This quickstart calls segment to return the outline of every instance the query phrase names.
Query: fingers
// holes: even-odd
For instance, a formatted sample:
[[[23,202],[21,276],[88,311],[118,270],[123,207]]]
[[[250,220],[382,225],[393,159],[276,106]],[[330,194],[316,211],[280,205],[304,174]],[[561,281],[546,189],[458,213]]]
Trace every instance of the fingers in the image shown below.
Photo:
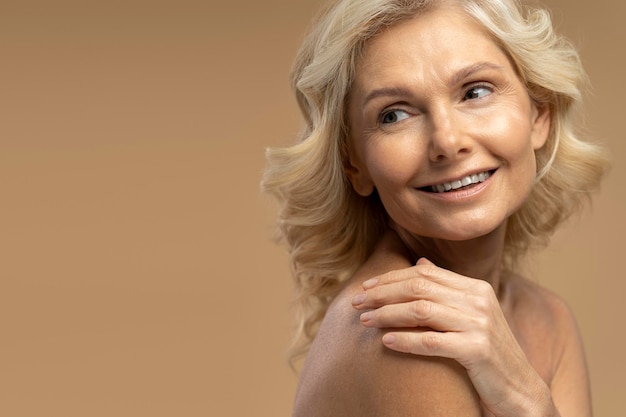
[[[355,308],[360,310],[377,308],[385,305],[403,303],[413,301],[420,299],[427,299],[438,303],[446,299],[449,303],[458,297],[457,290],[449,288],[423,277],[417,277],[409,278],[389,284],[377,286],[362,292],[353,297],[352,304]]]
[[[413,267],[396,270],[391,271],[368,280],[362,283],[363,290],[368,290],[373,288],[396,283],[416,277],[421,277],[429,280],[452,288],[463,289],[468,286],[466,280],[467,278],[445,269],[441,268],[434,264],[426,258],[420,258],[417,263]]]
[[[386,305],[375,310],[369,311],[361,314],[360,319],[362,324],[367,327],[386,328],[404,328],[427,327],[438,331],[455,332],[464,330],[471,318],[462,314],[457,310],[453,308],[427,300],[422,299],[405,303]]]
[[[422,269],[436,267],[436,266],[428,261],[422,261],[422,257],[413,267],[396,270],[391,271],[363,282],[362,285],[363,289],[367,290],[377,286],[395,283],[408,279],[416,275],[417,269],[420,265]]]
[[[353,297],[352,304],[357,310],[370,310],[361,314],[360,320],[365,327],[386,329],[393,328],[399,330],[389,333],[383,340],[388,347],[396,351],[421,355],[442,356],[454,359],[459,355],[463,356],[473,346],[480,346],[504,318],[497,320],[500,315],[494,314],[500,308],[492,286],[485,281],[466,277],[436,266],[423,257],[412,267],[390,272],[363,283],[363,292]]]
[[[452,333],[442,333],[435,331],[430,331],[397,332],[391,332],[384,335],[382,339],[383,343],[387,348],[400,352],[426,356],[436,356],[457,359],[458,343],[456,334]]]
[[[425,299],[455,307],[467,304],[468,299],[476,295],[482,296],[479,292],[483,281],[463,276],[436,266],[426,259],[422,257],[414,267],[389,272],[364,282],[362,286],[364,291],[354,296],[351,303],[355,308],[361,310],[378,308],[385,305],[409,302],[420,299]]]

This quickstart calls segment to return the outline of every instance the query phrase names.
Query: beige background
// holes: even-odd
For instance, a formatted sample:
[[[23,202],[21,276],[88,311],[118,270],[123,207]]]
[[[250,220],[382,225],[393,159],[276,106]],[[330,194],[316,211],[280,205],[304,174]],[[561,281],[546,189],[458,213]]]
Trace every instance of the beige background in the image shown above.
[[[0,416],[289,416],[296,378],[284,361],[289,331],[289,281],[284,250],[271,242],[274,205],[257,190],[265,146],[289,143],[301,124],[287,82],[289,68],[303,32],[320,1],[266,0],[221,1],[165,0],[19,0],[1,1],[0,12]],[[551,0],[557,23],[578,45],[595,87],[588,100],[589,130],[607,143],[616,162],[592,211],[558,235],[553,246],[532,265],[540,282],[566,296],[579,319],[588,352],[597,416],[624,415],[626,340],[623,335],[626,312],[622,238],[625,234],[626,191],[620,181],[625,179],[626,143],[623,137],[626,90],[624,80],[625,3]]]

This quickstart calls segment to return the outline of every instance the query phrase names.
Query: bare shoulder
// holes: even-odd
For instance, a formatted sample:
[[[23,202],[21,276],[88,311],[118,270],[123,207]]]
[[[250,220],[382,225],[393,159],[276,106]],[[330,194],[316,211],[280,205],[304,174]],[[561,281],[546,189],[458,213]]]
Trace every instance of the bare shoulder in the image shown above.
[[[514,311],[511,326],[531,363],[551,389],[553,399],[561,415],[578,416],[590,416],[592,412],[588,371],[585,359],[583,344],[574,314],[565,301],[560,296],[532,281],[518,277],[512,279],[512,288],[511,292],[515,293]]]
[[[567,303],[563,298],[554,292],[529,279],[515,275],[511,277],[509,284],[510,288],[509,290],[512,301],[512,309],[517,323],[524,322],[534,326],[539,326],[538,329],[547,331],[552,334],[557,334],[561,333],[565,336],[572,331],[576,330],[576,324],[574,315]]]
[[[359,313],[351,305],[352,296],[359,292],[361,282],[371,277],[393,270],[412,266],[398,238],[387,234],[372,255],[330,307],[308,356],[302,371],[294,408],[294,417],[312,416],[377,417],[408,415],[448,416],[453,415],[480,416],[480,402],[463,368],[452,360],[401,354],[385,348],[381,341],[384,331],[365,328],[359,322]]]

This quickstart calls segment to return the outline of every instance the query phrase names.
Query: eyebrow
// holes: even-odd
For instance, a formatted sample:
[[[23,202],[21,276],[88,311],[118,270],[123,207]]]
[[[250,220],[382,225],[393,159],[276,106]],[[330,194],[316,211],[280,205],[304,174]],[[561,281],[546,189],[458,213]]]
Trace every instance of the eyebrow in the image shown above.
[[[495,64],[490,62],[479,62],[468,66],[461,69],[454,74],[449,81],[449,85],[455,85],[460,83],[474,74],[481,71],[486,70],[494,70],[503,71],[504,67]]]
[[[501,71],[505,68],[490,62],[478,62],[463,68],[455,72],[450,78],[448,82],[449,85],[456,85],[478,72],[485,70],[497,70]],[[364,100],[364,105],[370,101],[380,97],[394,97],[408,95],[410,94],[410,89],[403,87],[385,87],[381,88],[375,89],[368,93]]]

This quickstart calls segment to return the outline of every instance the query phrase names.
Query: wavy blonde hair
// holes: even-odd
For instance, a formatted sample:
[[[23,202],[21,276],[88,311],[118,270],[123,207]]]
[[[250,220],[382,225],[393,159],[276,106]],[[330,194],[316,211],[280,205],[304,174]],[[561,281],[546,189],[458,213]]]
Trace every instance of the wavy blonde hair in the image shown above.
[[[441,4],[442,0],[339,0],[331,3],[319,16],[299,51],[293,68],[291,81],[306,125],[297,143],[290,147],[267,150],[268,165],[262,183],[263,189],[275,196],[281,204],[278,220],[279,234],[287,242],[295,285],[295,304],[298,310],[296,334],[291,351],[291,360],[306,353],[330,303],[346,281],[366,259],[387,223],[387,216],[376,193],[366,198],[356,195],[343,171],[347,160],[348,133],[345,109],[355,70],[366,43],[382,29],[415,16]],[[511,267],[528,249],[545,245],[556,227],[576,211],[598,185],[606,164],[602,147],[579,139],[577,111],[582,100],[581,89],[586,79],[576,50],[568,41],[555,34],[548,11],[523,7],[515,0],[451,0],[446,3],[460,5],[467,15],[482,25],[507,55],[536,103],[549,106],[551,113],[551,127],[546,145],[536,152],[537,181],[526,202],[508,221],[505,243],[504,267]]]

